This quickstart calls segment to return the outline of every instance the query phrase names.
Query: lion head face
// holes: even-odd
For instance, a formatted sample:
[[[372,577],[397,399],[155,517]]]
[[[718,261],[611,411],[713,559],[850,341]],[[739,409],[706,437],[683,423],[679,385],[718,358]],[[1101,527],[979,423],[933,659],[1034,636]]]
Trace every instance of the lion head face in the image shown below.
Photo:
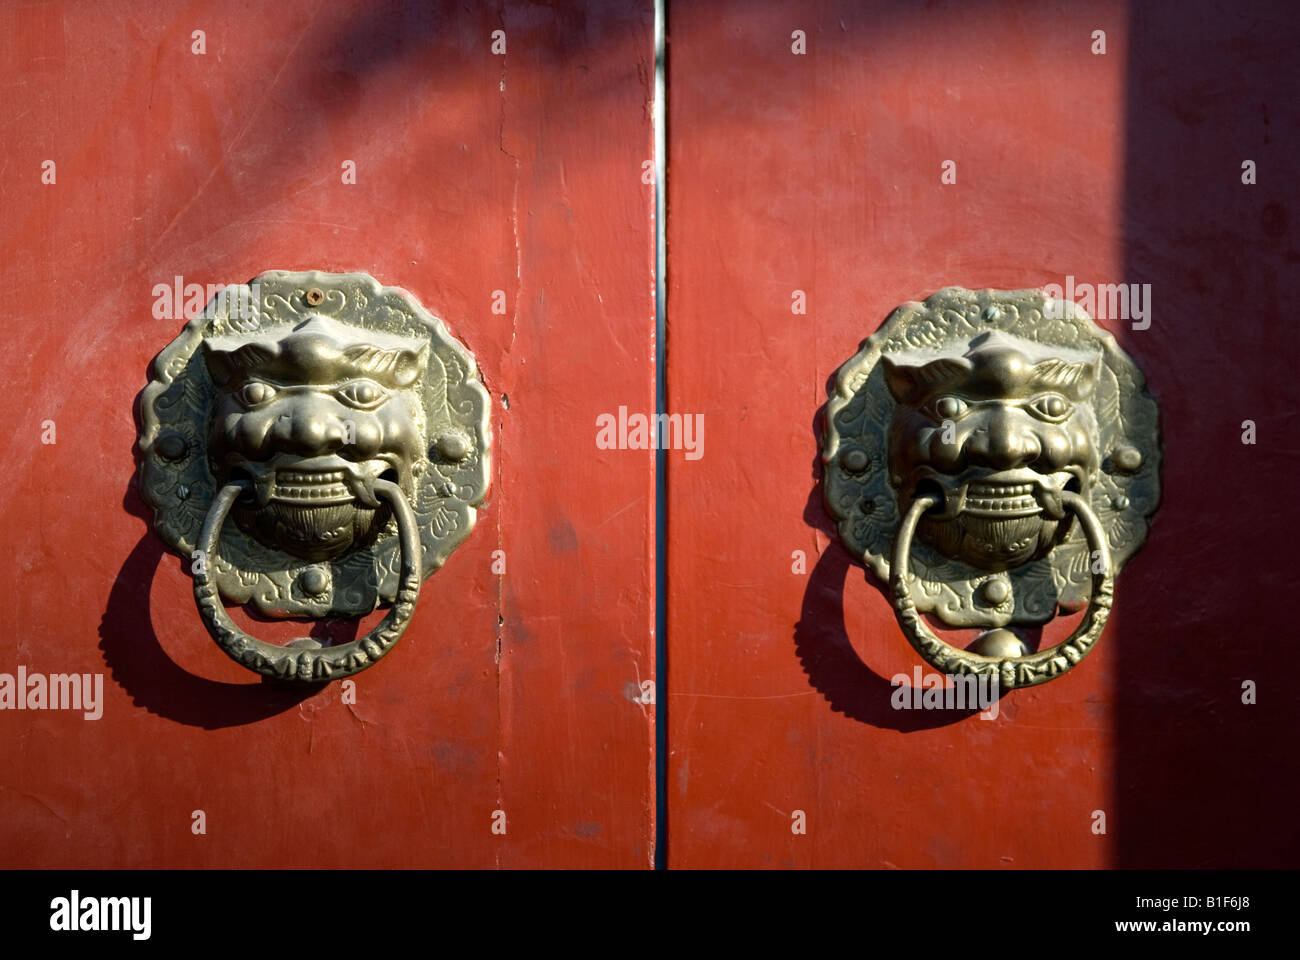
[[[416,391],[428,357],[428,343],[352,327],[317,315],[293,327],[246,337],[229,337],[204,341],[206,367],[218,389],[208,444],[210,466],[221,484],[240,478],[252,484],[250,493],[235,503],[234,514],[238,527],[265,545],[311,561],[331,560],[372,542],[389,520],[389,508],[375,497],[372,484],[380,477],[396,482],[409,497],[412,491],[412,467],[424,455],[423,410]]]
[[[890,435],[890,480],[906,501],[923,494],[937,494],[941,504],[924,515],[917,530],[921,538],[947,556],[986,570],[1005,570],[1044,556],[1070,532],[1059,494],[1068,489],[1087,497],[1099,466],[1099,437],[1091,399],[1099,372],[1099,356],[1051,347],[992,331],[942,352],[897,353],[881,357],[888,386],[897,404]]]

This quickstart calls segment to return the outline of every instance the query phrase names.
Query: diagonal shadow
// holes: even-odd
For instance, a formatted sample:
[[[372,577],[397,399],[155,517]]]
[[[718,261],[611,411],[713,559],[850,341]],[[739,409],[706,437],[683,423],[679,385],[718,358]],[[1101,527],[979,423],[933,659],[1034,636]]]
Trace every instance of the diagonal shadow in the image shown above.
[[[820,428],[826,409],[824,404],[814,417],[813,432],[818,441],[813,470],[816,482],[805,507],[803,521],[832,540],[810,573],[794,635],[797,656],[812,685],[829,701],[832,709],[858,721],[882,728],[906,732],[944,727],[978,714],[978,708],[954,709],[896,709],[891,701],[899,689],[864,662],[854,649],[844,622],[843,593],[848,570],[863,570],[838,543],[836,527],[822,503],[822,466],[820,456]],[[901,685],[908,702],[912,702],[912,684]]]
[[[282,683],[264,677],[261,683],[238,684],[211,680],[191,674],[172,660],[160,643],[151,621],[148,597],[157,570],[167,550],[162,540],[152,531],[152,511],[140,500],[136,487],[141,457],[133,436],[131,443],[135,469],[122,502],[124,510],[142,519],[149,528],[124,561],[114,581],[99,625],[100,647],[112,678],[131,696],[134,704],[178,723],[212,729],[251,724],[286,711],[319,692],[320,684],[299,685]],[[140,405],[143,388],[135,399],[133,411],[137,435],[141,426]]]
[[[163,717],[187,725],[213,729],[251,724],[286,711],[319,692],[320,685],[291,685],[264,678],[262,683],[237,684],[205,679],[183,669],[168,656],[152,627],[147,600],[149,587],[166,550],[161,540],[149,531],[127,557],[115,581],[99,626],[100,648],[113,679],[131,696],[134,704]]]

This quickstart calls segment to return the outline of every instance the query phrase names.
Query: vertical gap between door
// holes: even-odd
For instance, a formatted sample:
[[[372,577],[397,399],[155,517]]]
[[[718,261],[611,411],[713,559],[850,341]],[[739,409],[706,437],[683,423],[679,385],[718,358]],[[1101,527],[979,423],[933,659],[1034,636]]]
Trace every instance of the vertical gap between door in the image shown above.
[[[667,577],[666,522],[667,517],[666,452],[662,443],[655,443],[655,452],[655,833],[654,866],[656,870],[666,869],[667,807],[667,650],[666,634],[667,614]],[[666,31],[666,0],[654,0],[654,65],[655,220],[655,384],[656,424],[664,423],[667,405],[666,382],[666,178],[667,174]]]

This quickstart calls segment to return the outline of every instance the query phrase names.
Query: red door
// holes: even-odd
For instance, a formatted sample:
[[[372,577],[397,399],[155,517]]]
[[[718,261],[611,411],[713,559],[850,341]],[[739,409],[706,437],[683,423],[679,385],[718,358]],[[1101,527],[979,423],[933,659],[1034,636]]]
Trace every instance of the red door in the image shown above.
[[[0,862],[9,867],[651,866],[654,847],[653,709],[640,685],[653,677],[653,453],[596,448],[592,424],[600,412],[653,407],[652,189],[640,176],[652,152],[652,5],[274,4],[192,6],[131,0],[109,4],[5,4],[1,45],[4,81],[3,282],[11,291],[13,344],[4,353],[9,493],[0,509],[0,575],[9,586],[0,622],[0,673],[103,675],[98,719],[70,710],[3,711]],[[158,283],[242,283],[268,269],[362,272],[411,292],[473,353],[490,396],[494,475],[472,536],[425,585],[411,628],[388,657],[356,678],[355,702],[346,702],[338,682],[307,691],[265,682],[222,654],[203,630],[193,603],[189,563],[166,551],[135,488],[134,411],[152,357],[180,332],[185,318],[156,316]],[[304,625],[268,623],[237,609],[232,614],[250,633],[283,643]]]
[[[1297,338],[1285,314],[1296,255],[1290,161],[1297,144],[1296,20],[1286,5],[831,2],[796,5],[673,4],[669,24],[669,409],[703,413],[709,441],[699,462],[669,461],[667,857],[670,867],[1181,867],[1293,865],[1299,848],[1286,804],[1297,774],[1285,656],[1295,515],[1284,494],[1295,466],[1294,417]],[[823,502],[818,436],[833,373],[898,305],[950,287],[1017,289],[1067,283],[1151,285],[1150,322],[1099,318],[1141,368],[1160,407],[1164,447],[1163,497],[1146,545],[1117,578],[1114,611],[1096,650],[1064,677],[1007,695],[994,723],[962,711],[893,710],[891,679],[923,664],[901,634],[885,589],[845,552]],[[1060,640],[1077,619],[1046,628],[1044,643]]]

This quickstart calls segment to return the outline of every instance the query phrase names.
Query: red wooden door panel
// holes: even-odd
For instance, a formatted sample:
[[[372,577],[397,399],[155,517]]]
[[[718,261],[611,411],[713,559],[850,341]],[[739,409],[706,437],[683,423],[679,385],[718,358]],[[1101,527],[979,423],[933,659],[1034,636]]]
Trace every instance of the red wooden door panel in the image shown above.
[[[1289,168],[1297,145],[1296,76],[1284,66],[1298,30],[1282,5],[1142,4],[822,2],[792,6],[735,2],[673,5],[669,22],[668,409],[705,415],[708,445],[702,460],[671,459],[668,472],[668,866],[1048,867],[1285,865],[1300,851],[1285,805],[1297,778],[1289,680],[1276,667],[1290,631],[1284,602],[1296,512],[1281,502],[1295,467],[1294,421],[1297,338],[1280,312],[1296,259]],[[816,425],[832,374],[896,306],[951,285],[1013,289],[1065,283],[1067,275],[1089,283],[1151,283],[1151,327],[1101,318],[1143,370],[1162,411],[1165,499],[1146,545],[1118,578],[1114,616],[1094,653],[1065,677],[1003,698],[998,719],[891,708],[891,678],[922,663],[902,637],[886,595],[840,547],[822,501]],[[1246,159],[1271,172],[1252,186],[1241,181]],[[1257,421],[1259,444],[1242,445],[1243,420]],[[1073,621],[1045,629],[1045,643],[1063,638]],[[1257,683],[1258,703],[1243,703],[1243,682]],[[807,315],[791,310],[802,291]]]
[[[597,414],[653,405],[652,189],[640,177],[652,149],[652,7],[648,2],[535,4],[375,3],[174,4],[125,0],[108,4],[4,4],[0,59],[5,87],[0,279],[9,295],[11,345],[4,351],[7,494],[0,506],[0,672],[105,674],[100,719],[55,710],[0,712],[0,862],[5,866],[551,866],[648,867],[654,848],[653,710],[636,693],[653,672],[653,459],[648,451],[598,451],[592,436]],[[242,283],[265,269],[362,271],[412,292],[474,353],[492,400],[494,478],[473,535],[424,588],[411,630],[384,661],[357,677],[356,704],[343,704],[338,683],[307,693],[264,683],[223,656],[199,625],[185,562],[164,550],[133,487],[134,406],[150,361],[184,323],[153,316],[155,283]],[[244,619],[255,633],[287,640],[303,629]],[[206,834],[194,833],[194,811],[204,811]]]

